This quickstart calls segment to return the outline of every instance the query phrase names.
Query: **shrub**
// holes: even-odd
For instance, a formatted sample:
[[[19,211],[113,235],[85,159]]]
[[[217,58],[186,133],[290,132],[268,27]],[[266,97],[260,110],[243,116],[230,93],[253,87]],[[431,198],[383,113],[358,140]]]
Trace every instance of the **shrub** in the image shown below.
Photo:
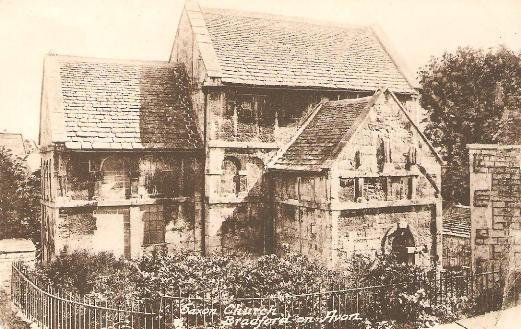
[[[291,311],[296,302],[299,313],[321,317],[327,311],[342,304],[346,311],[353,310],[351,301],[360,299],[360,315],[366,320],[352,324],[364,328],[404,328],[408,326],[421,327],[441,322],[452,321],[470,309],[472,305],[460,292],[446,296],[441,303],[430,304],[440,287],[432,284],[436,276],[431,276],[419,267],[399,263],[391,256],[380,256],[375,259],[356,255],[345,273],[333,272],[311,262],[302,256],[292,255],[281,259],[273,254],[254,258],[238,255],[205,257],[192,251],[168,252],[164,250],[156,250],[138,259],[130,261],[105,253],[91,254],[86,251],[77,251],[70,254],[62,253],[47,266],[39,269],[39,273],[55,287],[70,293],[93,296],[97,299],[116,303],[139,299],[146,300],[151,309],[158,310],[162,296],[205,297],[207,303],[210,298],[224,308],[236,297],[268,297],[275,301],[280,309],[285,308],[284,302],[291,301]],[[370,287],[376,285],[375,289],[365,288],[352,294],[337,295],[330,293],[328,298],[316,298],[306,292],[332,291],[355,287]],[[176,308],[173,314],[177,314],[181,305],[175,302],[171,307]],[[457,281],[445,280],[445,284],[453,284]],[[198,321],[187,317],[186,321]],[[301,295],[298,299],[293,295]]]
[[[212,293],[225,292],[237,297],[272,296],[302,292],[303,287],[316,288],[321,284],[323,291],[334,276],[332,272],[308,261],[305,257],[293,255],[286,258],[280,258],[274,255],[267,255],[252,259],[248,257],[235,255],[204,257],[193,252],[185,251],[171,254],[165,251],[155,251],[137,260],[137,265],[142,275],[141,286],[147,285],[155,288],[143,293],[149,298],[152,291],[165,293],[176,296],[181,291],[187,294],[194,294],[204,292]]]
[[[135,292],[135,286],[136,278],[139,277],[139,271],[133,263],[121,258],[116,257],[111,253],[106,252],[96,253],[92,253],[86,250],[76,251],[69,253],[65,250],[52,261],[49,264],[39,267],[38,273],[43,280],[55,288],[60,289],[70,294],[77,294],[82,296],[89,295],[95,295],[101,299],[117,301],[130,295],[137,296]]]

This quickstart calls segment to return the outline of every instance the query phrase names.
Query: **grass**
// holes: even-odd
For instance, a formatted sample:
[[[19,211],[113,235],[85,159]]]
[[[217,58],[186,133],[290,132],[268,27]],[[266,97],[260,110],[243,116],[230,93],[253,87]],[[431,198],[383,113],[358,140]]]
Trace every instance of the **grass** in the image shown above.
[[[12,305],[9,297],[4,290],[0,289],[0,329],[30,329],[30,324],[26,322],[18,316],[17,316],[13,306]]]

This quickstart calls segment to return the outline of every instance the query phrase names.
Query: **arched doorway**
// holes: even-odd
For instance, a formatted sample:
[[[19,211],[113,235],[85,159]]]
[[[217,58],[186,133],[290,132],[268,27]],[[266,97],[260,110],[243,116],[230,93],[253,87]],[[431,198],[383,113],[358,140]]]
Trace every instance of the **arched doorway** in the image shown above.
[[[415,257],[414,250],[415,245],[414,238],[411,232],[408,228],[398,228],[394,233],[392,240],[392,252],[395,256],[398,262],[408,264],[415,265]]]
[[[397,224],[392,226],[385,235],[382,241],[382,252],[385,254],[390,254],[394,255],[399,263],[414,265],[416,261],[416,244],[414,235],[409,225]]]

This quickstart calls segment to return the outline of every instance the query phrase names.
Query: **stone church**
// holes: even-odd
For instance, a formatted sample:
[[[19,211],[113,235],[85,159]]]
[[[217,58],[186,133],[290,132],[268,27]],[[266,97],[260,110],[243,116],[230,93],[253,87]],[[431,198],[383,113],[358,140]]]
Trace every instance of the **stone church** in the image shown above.
[[[125,61],[51,55],[45,58],[40,129],[43,186],[42,209],[44,259],[49,259],[62,249],[109,250],[127,257],[137,257],[147,249],[161,246],[173,250],[188,247],[208,254],[237,252],[285,254],[296,251],[328,266],[339,266],[354,253],[395,253],[403,262],[427,265],[441,262],[441,230],[440,158],[417,126],[419,108],[417,87],[379,30],[373,27],[343,25],[278,16],[205,8],[191,1],[185,4],[168,62]]]

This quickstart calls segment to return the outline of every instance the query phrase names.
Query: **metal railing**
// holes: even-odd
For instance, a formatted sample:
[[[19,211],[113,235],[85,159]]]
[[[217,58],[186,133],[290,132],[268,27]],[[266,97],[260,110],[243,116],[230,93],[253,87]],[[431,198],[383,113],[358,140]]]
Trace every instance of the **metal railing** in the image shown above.
[[[14,303],[30,321],[34,321],[41,327],[52,329],[80,329],[113,328],[144,328],[151,329],[158,328],[158,312],[149,309],[143,301],[137,301],[125,304],[114,304],[109,302],[71,295],[43,284],[29,272],[19,261],[12,264],[11,289],[11,299]]]
[[[424,297],[432,306],[443,305],[453,308],[457,307],[458,299],[464,297],[473,302],[475,314],[501,309],[504,292],[503,274],[500,269],[477,274],[466,272],[434,272],[419,276],[411,282],[386,285],[378,285],[350,288],[338,283],[329,285],[330,289],[323,291],[314,291],[302,286],[298,293],[275,296],[234,296],[225,291],[187,294],[180,290],[172,296],[163,295],[156,300],[136,301],[119,304],[66,294],[43,283],[19,261],[12,264],[11,289],[11,297],[13,302],[29,320],[33,321],[41,327],[52,329],[76,329],[131,328],[142,329],[227,327],[234,328],[346,328],[353,321],[357,321],[378,314],[379,320],[391,319],[395,314],[397,305],[389,300],[402,292],[409,293],[422,289],[425,293]],[[518,291],[513,293],[517,302]],[[406,285],[408,291],[403,290]]]

